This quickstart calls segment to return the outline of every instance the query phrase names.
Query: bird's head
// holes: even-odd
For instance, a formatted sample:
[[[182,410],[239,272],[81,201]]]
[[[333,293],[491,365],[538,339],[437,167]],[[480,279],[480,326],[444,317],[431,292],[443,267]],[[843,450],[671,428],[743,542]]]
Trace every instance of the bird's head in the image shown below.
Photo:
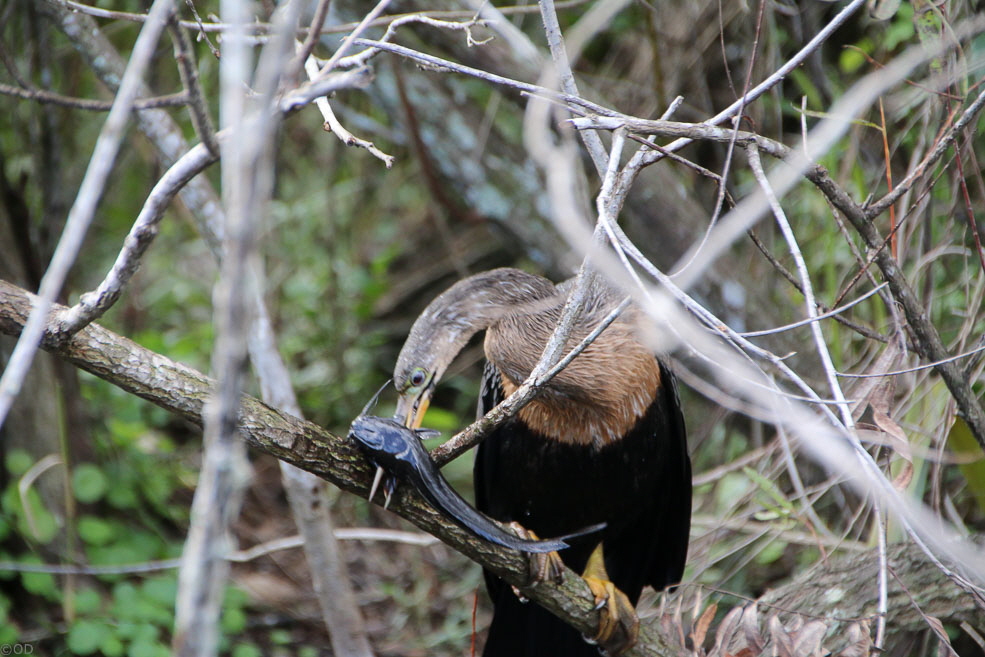
[[[453,360],[475,333],[485,329],[508,313],[537,311],[546,305],[556,305],[558,298],[554,286],[548,280],[514,269],[502,268],[474,275],[458,282],[432,301],[415,322],[399,355],[392,380],[399,395],[395,419],[411,428],[419,428],[436,385]]]
[[[440,366],[434,362],[433,354],[425,354],[423,359],[413,359],[409,353],[405,359],[403,351],[394,372],[394,384],[399,396],[394,418],[406,426],[415,429],[420,426],[437,382],[447,365]]]

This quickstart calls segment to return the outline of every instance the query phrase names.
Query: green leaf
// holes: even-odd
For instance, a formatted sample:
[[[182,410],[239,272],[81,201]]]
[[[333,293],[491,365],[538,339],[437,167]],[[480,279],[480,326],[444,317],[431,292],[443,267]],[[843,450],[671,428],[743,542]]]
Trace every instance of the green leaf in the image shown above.
[[[100,647],[100,650],[104,657],[120,657],[125,654],[125,646],[118,635],[111,633],[106,636]]]
[[[270,631],[269,638],[270,642],[276,645],[291,645],[294,641],[291,633],[289,630],[281,629],[275,629]]]
[[[75,592],[74,605],[76,613],[82,616],[92,615],[100,609],[102,604],[102,597],[99,592],[91,588],[81,588]]]
[[[76,466],[73,472],[72,479],[73,490],[77,500],[84,503],[93,503],[102,498],[107,489],[107,478],[100,468],[93,464],[83,463]]]
[[[129,481],[114,481],[107,494],[107,501],[114,507],[118,509],[137,509],[140,505],[140,499],[137,493],[136,486]]]
[[[755,563],[762,565],[768,565],[778,560],[783,554],[787,546],[787,542],[777,539],[768,542],[755,556]]]
[[[57,599],[60,592],[55,579],[53,575],[49,573],[33,572],[21,572],[20,576],[22,584],[27,591],[33,594],[43,596],[48,599]],[[41,560],[32,555],[21,560],[22,563],[29,564],[41,564]]]
[[[14,477],[19,477],[29,470],[33,464],[34,460],[28,451],[21,448],[16,448],[9,451],[5,458],[5,466],[9,473]]]
[[[223,633],[231,635],[236,635],[242,633],[246,627],[247,621],[247,617],[244,611],[240,608],[228,608],[223,610],[221,617],[220,624]]]
[[[166,576],[145,580],[141,586],[141,590],[147,598],[167,607],[173,607],[175,601],[177,590],[177,581],[176,577],[170,576]]]
[[[117,535],[117,525],[96,516],[86,515],[79,519],[77,528],[80,538],[87,543],[91,545],[105,545],[111,542]]]
[[[67,646],[70,652],[75,655],[89,655],[95,653],[109,634],[109,628],[104,624],[84,619],[75,622],[69,630],[67,638]]]
[[[231,653],[232,657],[262,657],[262,652],[255,644],[249,643],[240,643],[233,646]]]
[[[167,646],[155,640],[139,639],[130,644],[128,652],[129,657],[169,657],[170,651]]]

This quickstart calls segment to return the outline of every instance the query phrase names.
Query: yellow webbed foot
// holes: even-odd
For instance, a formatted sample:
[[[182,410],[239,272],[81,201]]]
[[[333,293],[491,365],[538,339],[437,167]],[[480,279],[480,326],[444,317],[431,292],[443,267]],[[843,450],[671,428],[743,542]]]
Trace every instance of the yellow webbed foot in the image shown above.
[[[615,657],[635,645],[639,632],[639,620],[634,606],[629,600],[609,579],[604,564],[603,549],[601,543],[592,553],[582,577],[593,593],[599,614],[599,626],[597,634],[587,640],[599,645],[611,657]]]

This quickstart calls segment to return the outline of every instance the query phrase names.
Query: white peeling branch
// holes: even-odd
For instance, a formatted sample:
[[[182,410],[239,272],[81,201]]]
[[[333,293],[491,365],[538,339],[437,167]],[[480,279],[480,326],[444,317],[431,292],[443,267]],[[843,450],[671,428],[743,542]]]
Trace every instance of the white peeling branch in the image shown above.
[[[55,333],[62,336],[71,335],[101,316],[117,301],[126,285],[139,268],[142,257],[158,234],[160,221],[171,202],[188,181],[219,159],[204,144],[200,144],[190,150],[165,173],[151,191],[126,238],[114,264],[104,279],[95,290],[83,294],[78,303],[57,315]]]

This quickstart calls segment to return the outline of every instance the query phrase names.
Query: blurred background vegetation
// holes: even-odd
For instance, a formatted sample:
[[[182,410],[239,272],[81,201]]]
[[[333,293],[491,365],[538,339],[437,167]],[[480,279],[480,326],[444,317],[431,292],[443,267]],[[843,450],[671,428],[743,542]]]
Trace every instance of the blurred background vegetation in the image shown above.
[[[561,280],[577,263],[550,227],[538,176],[521,147],[524,98],[470,79],[430,71],[382,54],[372,61],[376,77],[368,91],[343,91],[333,101],[343,125],[397,158],[393,168],[321,131],[321,117],[311,107],[287,119],[279,143],[276,199],[262,229],[268,300],[280,346],[306,417],[340,434],[390,372],[410,322],[432,297],[462,275],[501,265],[519,266]],[[43,355],[13,417],[0,432],[0,562],[120,567],[179,557],[201,454],[200,430],[137,398]],[[683,389],[697,483],[690,564],[681,593],[732,604],[780,585],[831,553],[866,549],[874,540],[871,513],[829,474],[798,458],[797,469],[824,527],[803,515],[774,430]],[[577,65],[584,96],[633,116],[658,117],[677,94],[685,98],[675,120],[701,121],[738,98],[749,70],[754,84],[781,65],[833,16],[841,2],[766,2],[756,53],[758,3],[636,0],[590,45]],[[42,655],[168,655],[177,572],[173,567],[141,572],[65,575],[0,568],[0,644],[32,643]],[[0,95],[0,277],[36,290],[106,115]],[[343,545],[374,648],[381,655],[463,655],[488,621],[479,568],[445,547],[358,540]],[[981,221],[985,141],[970,132],[957,161],[951,153],[906,201],[907,216],[898,233],[898,258],[953,354],[973,349],[985,331],[982,266],[964,209],[962,180]],[[811,124],[859,78],[976,12],[973,2],[954,0],[930,6],[923,2],[884,3],[881,17],[863,9],[801,67],[745,112],[745,127],[796,146],[803,121]],[[184,207],[175,203],[125,295],[100,323],[168,357],[208,372],[216,263]],[[873,445],[878,461],[892,474],[913,467],[902,488],[972,535],[985,530],[985,484],[980,450],[954,420],[953,401],[937,377],[925,370],[901,377],[886,395],[886,411],[904,431],[911,455]],[[956,55],[913,72],[920,81],[933,65],[960,71],[947,95],[910,83],[884,97],[885,121],[874,107],[821,162],[858,201],[887,192],[885,144],[896,180],[926,153],[945,117],[979,86],[985,37],[977,36]],[[300,550],[290,548],[235,565],[223,613],[223,655],[322,655],[330,652]],[[665,271],[703,234],[715,205],[716,183],[689,168],[666,160],[641,176],[621,221],[638,245]],[[84,98],[113,98],[36,0],[0,0],[0,82]],[[802,318],[802,296],[747,239],[735,245],[694,293],[737,331],[769,328]],[[147,141],[133,130],[62,300],[72,302],[101,281],[162,168]],[[837,223],[822,196],[804,182],[784,199],[822,303],[833,308],[858,273],[860,241]],[[500,39],[469,49],[462,34],[408,25],[398,31],[398,43],[520,79],[535,80],[540,63],[519,56]],[[253,456],[254,477],[235,533],[243,549],[295,533],[273,458]],[[873,297],[847,314],[866,334],[834,322],[824,324],[827,343],[839,372],[865,372],[893,330],[884,303]],[[473,419],[482,348],[477,342],[458,360],[424,422],[449,435]],[[805,328],[761,340],[820,390],[826,389]],[[339,527],[409,527],[364,500],[337,493],[332,508]],[[150,80],[156,94],[180,90],[170,43],[164,38]],[[506,17],[546,53],[540,19],[535,6],[503,7]],[[124,19],[99,19],[104,34],[126,56],[140,27]],[[216,99],[218,61],[202,39],[194,47],[207,99]],[[725,146],[696,142],[682,155],[711,171],[722,171]],[[755,231],[770,254],[792,269],[782,237],[765,221]],[[328,25],[357,21],[368,8],[364,3],[335,2]],[[470,495],[471,454],[444,470],[457,488]],[[387,13],[442,9],[470,11],[467,4],[398,1]],[[901,638],[901,655],[937,650],[926,630]],[[733,166],[727,188],[738,199],[756,185],[744,166]],[[147,9],[139,0],[97,0],[94,5],[128,13]],[[577,1],[560,4],[562,24],[571,26],[590,4]],[[977,650],[957,625],[945,626],[962,652]],[[195,0],[203,21],[219,11],[216,0]],[[965,363],[981,395],[981,359]],[[187,112],[170,111],[194,140]],[[273,2],[256,3],[258,20],[268,19]],[[0,359],[8,356],[13,341],[1,338]],[[206,173],[218,188],[218,167]]]

